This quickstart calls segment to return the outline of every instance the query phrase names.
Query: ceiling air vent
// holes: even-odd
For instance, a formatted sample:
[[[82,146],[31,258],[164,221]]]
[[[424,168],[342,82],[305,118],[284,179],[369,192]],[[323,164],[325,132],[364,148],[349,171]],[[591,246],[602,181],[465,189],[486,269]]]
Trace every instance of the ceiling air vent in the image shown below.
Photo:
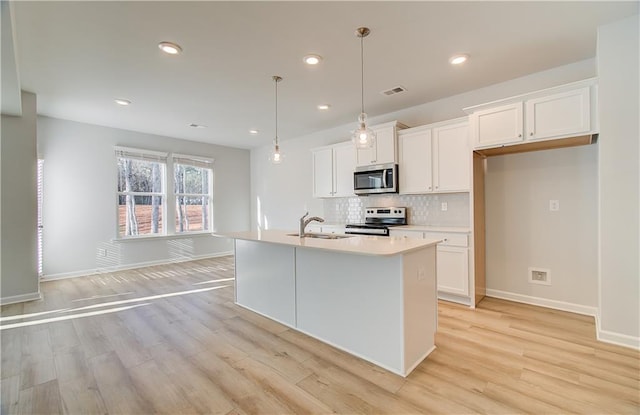
[[[389,96],[404,92],[408,91],[402,86],[397,86],[390,89],[382,91],[381,92],[382,95]]]

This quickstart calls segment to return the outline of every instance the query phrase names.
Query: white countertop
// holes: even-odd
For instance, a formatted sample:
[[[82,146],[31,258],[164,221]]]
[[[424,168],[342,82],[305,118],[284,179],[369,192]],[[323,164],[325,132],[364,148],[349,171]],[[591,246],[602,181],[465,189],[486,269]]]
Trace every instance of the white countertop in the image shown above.
[[[296,231],[268,230],[253,231],[222,233],[213,234],[217,236],[245,240],[280,244],[303,248],[311,248],[346,253],[365,255],[384,256],[398,255],[436,245],[441,239],[425,239],[394,237],[364,236],[356,235],[340,239],[301,238],[288,235]]]

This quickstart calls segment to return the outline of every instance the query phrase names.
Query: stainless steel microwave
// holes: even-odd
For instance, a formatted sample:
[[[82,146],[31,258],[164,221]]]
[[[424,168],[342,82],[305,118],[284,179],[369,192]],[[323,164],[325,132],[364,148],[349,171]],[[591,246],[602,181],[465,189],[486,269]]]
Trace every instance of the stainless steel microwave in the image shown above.
[[[354,193],[357,195],[362,195],[386,193],[398,193],[398,164],[381,164],[374,165],[357,167],[354,173]]]

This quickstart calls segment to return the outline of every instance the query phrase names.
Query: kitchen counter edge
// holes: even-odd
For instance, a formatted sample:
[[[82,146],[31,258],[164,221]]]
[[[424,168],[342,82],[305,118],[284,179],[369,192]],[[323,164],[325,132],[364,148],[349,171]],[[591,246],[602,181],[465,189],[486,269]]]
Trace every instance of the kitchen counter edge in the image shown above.
[[[317,249],[350,254],[377,256],[390,256],[399,255],[436,245],[441,239],[420,239],[397,237],[367,236],[355,235],[340,239],[301,238],[289,235],[296,231],[270,230],[260,231],[226,232],[213,234],[214,236],[251,241],[280,244],[295,247]]]

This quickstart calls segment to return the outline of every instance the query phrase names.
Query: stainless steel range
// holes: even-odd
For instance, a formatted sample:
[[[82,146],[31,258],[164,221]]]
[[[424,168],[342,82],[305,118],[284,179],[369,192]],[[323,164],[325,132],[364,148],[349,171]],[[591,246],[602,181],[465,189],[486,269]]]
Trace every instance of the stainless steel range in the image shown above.
[[[403,225],[407,225],[406,212],[406,207],[367,207],[365,210],[365,223],[357,224],[347,224],[345,233],[350,234],[389,236],[389,227]]]

